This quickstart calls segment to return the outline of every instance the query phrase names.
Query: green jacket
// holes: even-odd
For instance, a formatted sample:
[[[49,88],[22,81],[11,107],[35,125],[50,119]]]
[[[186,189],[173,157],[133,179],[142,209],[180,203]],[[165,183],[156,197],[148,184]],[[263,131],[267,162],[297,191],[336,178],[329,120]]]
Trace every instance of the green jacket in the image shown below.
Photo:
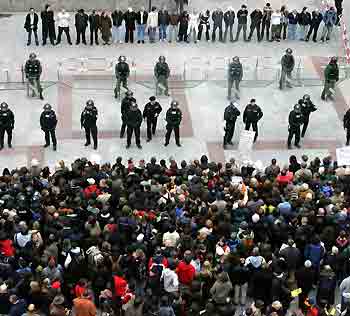
[[[328,81],[333,80],[338,81],[339,79],[339,69],[337,64],[328,64],[325,69],[324,72],[325,81],[326,80]]]

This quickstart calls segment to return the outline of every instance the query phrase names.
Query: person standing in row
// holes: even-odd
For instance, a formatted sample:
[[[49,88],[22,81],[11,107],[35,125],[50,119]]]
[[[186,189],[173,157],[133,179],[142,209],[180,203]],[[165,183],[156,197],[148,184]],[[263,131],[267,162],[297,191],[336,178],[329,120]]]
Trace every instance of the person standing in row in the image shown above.
[[[169,19],[168,36],[168,41],[169,43],[176,42],[178,37],[178,31],[179,15],[174,11],[169,15]]]
[[[310,24],[311,19],[311,15],[308,11],[308,8],[306,7],[304,7],[300,13],[298,13],[299,34],[299,40],[300,40],[304,41],[306,37],[307,31]]]
[[[294,70],[295,62],[294,56],[291,54],[293,53],[292,49],[288,48],[283,56],[281,60],[281,75],[280,79],[279,88],[282,90],[284,87],[286,82],[287,87],[292,88],[292,85],[290,81],[292,78],[292,71]],[[288,80],[286,80],[286,77],[288,77]]]
[[[254,143],[256,142],[258,135],[258,123],[263,116],[263,113],[260,107],[255,103],[256,101],[255,99],[251,99],[250,103],[247,105],[244,111],[243,116],[243,121],[245,125],[245,130],[249,130],[251,126],[252,126],[254,133],[255,131]]]
[[[162,42],[162,41],[165,42],[167,38],[167,28],[169,24],[169,15],[167,10],[165,9],[158,11],[158,15],[159,33],[159,41]]]
[[[280,13],[281,11],[281,26],[280,35],[280,39],[286,40],[287,36],[288,22],[288,14],[287,7],[284,5],[282,5],[281,8]]]
[[[231,100],[231,93],[233,85],[235,86],[235,98],[237,99],[241,98],[239,96],[239,86],[243,76],[243,68],[238,56],[236,56],[231,60],[233,61],[229,64],[228,73],[228,94],[227,96],[228,100]]]
[[[288,39],[291,40],[296,40],[296,36],[298,19],[298,15],[297,10],[293,10],[293,11],[289,13],[287,17],[288,19]]]
[[[337,62],[337,57],[333,56],[335,57],[332,57],[329,63],[326,67],[324,71],[324,88],[322,92],[321,97],[322,100],[326,100],[329,98],[333,98],[334,91],[336,82],[339,80],[339,70]]]
[[[121,104],[121,116],[122,124],[120,134],[120,138],[123,138],[125,133],[126,126],[126,115],[129,110],[131,106],[131,103],[136,103],[136,99],[133,96],[133,92],[129,90],[125,93],[125,96],[122,101]]]
[[[276,10],[272,13],[271,18],[271,37],[270,42],[271,42],[275,41],[280,42],[281,23],[282,17],[280,10]]]
[[[194,43],[197,43],[198,31],[199,19],[199,15],[196,10],[193,10],[192,13],[189,14],[189,24],[187,33],[188,39],[188,41],[190,41],[190,37]]]
[[[130,74],[130,70],[129,66],[126,61],[126,57],[122,55],[118,58],[118,62],[115,67],[115,74],[117,81],[115,91],[114,89],[115,98],[117,98],[120,96],[120,92],[121,86],[122,85],[125,90],[128,90],[128,78]]]
[[[31,42],[32,34],[34,34],[35,42],[37,46],[39,45],[38,34],[37,36],[38,22],[38,16],[34,9],[35,8],[30,8],[30,10],[28,14],[26,16],[24,27],[26,30],[28,34],[27,46],[31,45]]]
[[[91,143],[91,135],[92,137],[95,151],[97,148],[98,143],[97,138],[97,123],[96,125],[98,115],[98,111],[94,104],[93,100],[89,100],[86,102],[86,106],[82,112],[81,117],[81,128],[85,128],[86,142],[84,146],[89,146]]]
[[[155,66],[154,70],[154,74],[156,79],[156,94],[157,96],[159,94],[159,90],[163,91],[163,92],[165,96],[169,96],[168,87],[168,79],[170,75],[170,69],[168,65],[164,56],[160,56],[158,61]]]
[[[52,108],[50,104],[45,104],[44,106],[44,110],[41,115],[40,118],[40,125],[45,135],[45,143],[44,148],[46,148],[50,146],[50,136],[53,144],[53,150],[56,151],[57,147],[57,141],[55,132],[57,124],[57,119],[55,111]]]
[[[301,136],[303,139],[306,133],[309,122],[310,115],[311,113],[316,111],[317,109],[316,107],[311,100],[310,95],[306,94],[305,94],[302,99],[298,100],[300,101],[298,102],[301,108],[301,112],[304,118],[302,132],[301,131]]]
[[[212,42],[215,42],[216,38],[216,30],[219,29],[219,41],[222,42],[223,40],[222,35],[223,35],[222,31],[223,15],[221,8],[217,8],[212,14],[213,25],[212,38]]]
[[[148,33],[149,37],[149,41],[150,43],[154,43],[155,41],[156,30],[158,26],[158,13],[156,9],[156,7],[152,7],[152,9],[150,13],[148,14],[147,23]]]
[[[309,30],[305,40],[308,41],[309,41],[310,37],[312,34],[313,32],[313,42],[317,42],[317,35],[320,24],[322,22],[323,18],[322,14],[320,13],[318,9],[317,9],[312,12],[312,14]]]
[[[169,109],[167,110],[166,115],[166,121],[167,123],[166,128],[165,143],[164,145],[165,147],[169,145],[169,142],[172,131],[174,131],[175,137],[176,146],[181,147],[180,140],[179,126],[180,126],[182,119],[182,113],[180,109],[178,107],[178,102],[174,100],[173,100]]]
[[[251,21],[250,28],[250,32],[248,37],[248,41],[251,41],[252,36],[255,29],[256,29],[257,36],[257,40],[260,42],[261,41],[260,32],[261,23],[263,16],[263,15],[260,9],[256,8],[250,15]]]
[[[54,13],[51,8],[50,4],[46,4],[45,7],[44,11],[41,12],[42,28],[42,42],[43,40],[42,46],[46,45],[47,40],[48,36],[52,45],[55,45],[56,36],[55,27]]]
[[[131,139],[134,132],[135,135],[135,139],[136,145],[139,149],[143,149],[142,148],[140,141],[140,127],[142,123],[142,114],[136,102],[131,102],[130,108],[129,109],[126,114],[127,136],[127,144],[126,148],[128,149],[131,145]]]
[[[336,13],[334,9],[334,7],[330,7],[325,13],[323,17],[324,26],[323,29],[321,37],[321,41],[323,42],[326,41],[324,40],[329,41],[333,30],[333,28],[336,23],[337,18]]]
[[[247,29],[248,13],[247,7],[246,5],[242,5],[240,10],[237,13],[238,26],[236,36],[235,41],[238,41],[239,39],[240,33],[243,28],[243,37],[244,41],[247,41],[246,33]]]
[[[146,42],[144,41],[145,35],[145,31],[147,23],[148,16],[148,12],[147,11],[146,12],[144,7],[141,7],[141,10],[137,13],[136,17],[137,39],[137,43],[141,43],[143,44]]]
[[[2,102],[0,106],[0,149],[1,151],[4,147],[4,136],[6,131],[7,137],[8,148],[12,148],[12,132],[14,128],[15,119],[14,114],[9,108],[7,103],[3,102]]]
[[[228,31],[230,35],[230,42],[233,42],[233,28],[235,17],[235,13],[232,7],[229,7],[227,11],[224,14],[225,29],[224,34],[224,43],[225,41],[226,43]]]
[[[260,37],[262,41],[264,38],[265,32],[265,28],[266,30],[266,41],[268,41],[270,40],[270,36],[271,16],[273,11],[271,6],[270,3],[266,3],[266,4],[263,9],[263,15],[262,22],[261,33]]]
[[[100,22],[101,36],[103,43],[103,45],[110,45],[111,35],[112,37],[111,31],[112,23],[111,19],[107,13],[108,12],[102,11],[100,19]]]
[[[296,148],[300,148],[299,141],[300,143],[300,128],[303,123],[304,123],[304,119],[302,114],[301,111],[301,106],[298,104],[296,104],[291,112],[290,112],[288,120],[289,125],[288,128],[288,138],[287,143],[288,149],[292,149],[291,142],[294,135],[295,138],[294,143]]]
[[[202,34],[203,30],[205,33],[206,41],[210,41],[209,31],[210,29],[210,21],[209,23],[210,17],[210,12],[209,10],[205,10],[205,11],[200,13],[199,18],[198,36],[198,40],[201,41]]]
[[[85,36],[87,25],[88,27],[88,16],[84,11],[83,9],[79,9],[75,16],[75,24],[77,36],[76,41],[76,45],[79,45],[80,43],[80,39],[82,39],[82,43],[85,45],[87,44],[86,41],[86,36]]]
[[[26,79],[28,80],[28,84],[29,84],[32,91],[32,96],[34,97],[36,93],[38,93],[41,100],[43,100],[42,89],[40,81],[40,77],[42,72],[42,67],[40,62],[36,57],[35,53],[31,53],[28,60],[27,61],[24,68]]]
[[[135,21],[136,19],[136,14],[130,6],[127,11],[124,15],[125,27],[125,43],[128,43],[130,40],[130,43],[133,43],[134,41]]]
[[[90,35],[90,45],[92,46],[95,39],[95,44],[98,45],[99,45],[98,36],[98,31],[100,27],[100,17],[96,12],[96,10],[93,10],[89,17]]]
[[[111,15],[113,27],[112,25],[112,42],[113,44],[122,43],[122,28],[123,16],[123,12],[120,10],[117,9],[113,11]]]
[[[235,102],[231,101],[229,105],[226,108],[224,112],[224,119],[226,122],[224,140],[223,145],[224,149],[227,149],[227,145],[233,145],[232,140],[234,133],[236,121],[238,117],[239,115],[240,117],[240,112],[237,107],[239,105]]]
[[[343,120],[343,124],[344,128],[346,131],[346,146],[349,146],[350,144],[350,109],[348,109],[344,116]]]
[[[157,121],[160,113],[162,112],[162,108],[158,101],[156,101],[156,98],[157,97],[153,96],[149,98],[150,103],[149,101],[144,107],[143,116],[144,120],[146,120],[147,128],[147,142],[151,141],[152,139],[152,135],[155,135],[157,125]]]
[[[179,26],[178,41],[180,42],[185,41],[183,42],[188,42],[188,38],[187,34],[189,18],[188,14],[185,10],[181,15],[179,19]]]
[[[72,45],[69,29],[70,20],[71,18],[69,13],[63,8],[62,8],[60,12],[57,15],[58,23],[57,21],[58,27],[58,33],[56,45],[60,44],[63,31],[64,32],[65,32],[67,39],[68,44],[71,45]]]

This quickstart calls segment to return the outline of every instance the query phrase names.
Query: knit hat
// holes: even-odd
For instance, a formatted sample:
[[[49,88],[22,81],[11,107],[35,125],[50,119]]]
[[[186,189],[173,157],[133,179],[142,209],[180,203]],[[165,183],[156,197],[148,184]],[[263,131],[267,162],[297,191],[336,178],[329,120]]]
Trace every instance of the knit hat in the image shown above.
[[[283,307],[282,306],[281,302],[277,301],[274,301],[271,306],[275,309],[279,309]]]
[[[304,265],[306,268],[310,268],[312,265],[311,261],[310,260],[306,260],[304,263]]]
[[[333,246],[331,250],[331,251],[333,255],[337,255],[339,253],[339,249],[335,246]]]
[[[95,180],[92,178],[88,178],[87,181],[89,184],[90,185],[91,185],[95,184]]]
[[[255,213],[252,217],[252,221],[253,223],[257,223],[260,219],[260,216],[259,215]]]

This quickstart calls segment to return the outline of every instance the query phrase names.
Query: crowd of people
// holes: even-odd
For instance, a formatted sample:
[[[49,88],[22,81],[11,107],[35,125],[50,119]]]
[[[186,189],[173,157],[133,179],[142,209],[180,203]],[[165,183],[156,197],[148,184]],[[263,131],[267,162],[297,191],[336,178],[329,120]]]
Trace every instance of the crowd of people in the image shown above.
[[[63,8],[56,15],[48,3],[40,14],[42,25],[42,44],[46,45],[48,37],[52,45],[60,45],[62,33],[65,32],[68,44],[72,45],[70,33],[70,26],[74,23],[76,34],[76,44],[87,44],[86,35],[86,29],[90,29],[90,44],[100,45],[99,36],[101,35],[103,45],[133,42],[135,36],[138,43],[145,44],[146,34],[150,43],[157,41],[164,42],[194,42],[201,41],[204,34],[203,40],[215,42],[217,33],[220,42],[233,42],[238,41],[242,31],[244,41],[250,41],[255,31],[257,41],[268,40],[266,41],[295,40],[309,41],[311,37],[314,42],[330,40],[334,26],[339,24],[342,13],[342,0],[335,0],[334,4],[321,13],[317,8],[311,11],[305,6],[301,11],[291,10],[284,5],[280,8],[273,8],[269,2],[262,8],[249,8],[244,4],[236,12],[232,7],[226,8],[218,8],[212,11],[191,9],[178,13],[176,9],[168,11],[165,7],[158,10],[155,6],[148,13],[144,7],[136,10],[130,7],[124,12],[118,8],[112,12],[103,10],[99,11],[93,10],[89,15],[81,8],[75,14],[74,18]],[[33,34],[36,45],[39,45],[38,30],[39,16],[32,7],[26,17],[24,27],[28,34],[27,45],[31,45]],[[323,25],[321,36],[317,36],[320,25]],[[232,29],[237,23],[237,31],[235,37]],[[250,19],[249,34],[247,32],[249,19]],[[56,24],[59,32],[56,38]]]
[[[67,315],[72,310],[76,316],[96,315],[97,310],[110,315],[177,315],[233,315],[236,308],[243,308],[245,315],[283,316],[296,296],[301,311],[313,315],[334,315],[334,303],[339,300],[342,304],[343,315],[347,315],[350,307],[350,260],[349,217],[350,167],[339,166],[331,157],[310,159],[304,154],[299,162],[295,156],[291,156],[287,164],[272,159],[271,164],[265,167],[260,161],[239,163],[233,159],[226,163],[210,162],[204,154],[199,160],[178,163],[174,160],[124,161],[119,156],[114,163],[97,164],[84,158],[78,159],[68,165],[60,160],[53,170],[41,165],[34,159],[29,168],[4,169],[0,178],[0,314],[13,316],[32,315]],[[335,297],[335,289],[340,284],[339,298]]]

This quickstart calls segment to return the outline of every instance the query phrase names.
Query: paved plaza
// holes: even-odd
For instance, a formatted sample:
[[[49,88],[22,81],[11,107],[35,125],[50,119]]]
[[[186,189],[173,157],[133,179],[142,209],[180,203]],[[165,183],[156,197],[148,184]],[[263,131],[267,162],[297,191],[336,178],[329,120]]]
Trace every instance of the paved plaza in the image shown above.
[[[42,164],[53,166],[60,158],[68,162],[83,155],[97,162],[114,161],[117,156],[122,156],[126,159],[132,157],[136,160],[153,156],[166,159],[173,157],[177,160],[199,158],[203,154],[220,161],[241,155],[237,148],[240,132],[243,128],[242,116],[238,119],[234,139],[234,147],[224,151],[222,147],[224,121],[223,116],[224,109],[227,105],[226,70],[225,66],[229,58],[240,55],[244,70],[239,108],[243,114],[244,108],[251,98],[255,98],[265,114],[259,125],[259,137],[250,158],[267,162],[274,156],[285,161],[290,154],[317,156],[334,155],[336,147],[344,146],[345,136],[342,126],[342,118],[350,97],[350,84],[343,69],[334,102],[325,102],[320,99],[322,87],[323,68],[331,55],[344,56],[338,28],[334,34],[334,39],[327,44],[284,41],[280,43],[258,42],[218,43],[162,43],[139,45],[126,44],[106,46],[69,46],[65,43],[57,47],[47,46],[25,47],[25,33],[23,28],[24,14],[15,14],[9,18],[1,19],[0,36],[4,39],[0,49],[0,101],[6,101],[15,114],[16,119],[13,144],[13,149],[5,149],[0,152],[0,167],[13,167],[29,164],[34,157]],[[120,100],[115,100],[113,94],[114,85],[113,72],[115,61],[120,54],[126,55],[132,67],[130,86],[141,110],[155,92],[152,74],[154,64],[160,55],[166,56],[172,73],[170,84],[170,97],[159,97],[163,110],[160,116],[156,136],[150,143],[146,143],[146,124],[142,124],[142,151],[133,144],[130,149],[125,150],[126,140],[118,138],[121,125],[120,110]],[[318,109],[311,117],[308,131],[300,150],[287,150],[286,143],[287,137],[288,113],[296,102],[306,93],[310,95]],[[32,51],[36,52],[43,66],[44,101],[27,97],[25,87],[21,83],[21,66]],[[84,147],[85,137],[80,127],[80,114],[88,99],[93,99],[98,109],[99,146],[97,151]],[[177,147],[173,139],[168,147],[164,148],[165,122],[165,113],[172,99],[178,100],[184,117],[181,128],[181,148]],[[58,142],[57,152],[43,148],[44,136],[38,123],[44,103],[51,103],[59,119],[57,130]],[[294,74],[294,89],[278,90],[279,61],[287,47],[293,48],[298,68]]]

